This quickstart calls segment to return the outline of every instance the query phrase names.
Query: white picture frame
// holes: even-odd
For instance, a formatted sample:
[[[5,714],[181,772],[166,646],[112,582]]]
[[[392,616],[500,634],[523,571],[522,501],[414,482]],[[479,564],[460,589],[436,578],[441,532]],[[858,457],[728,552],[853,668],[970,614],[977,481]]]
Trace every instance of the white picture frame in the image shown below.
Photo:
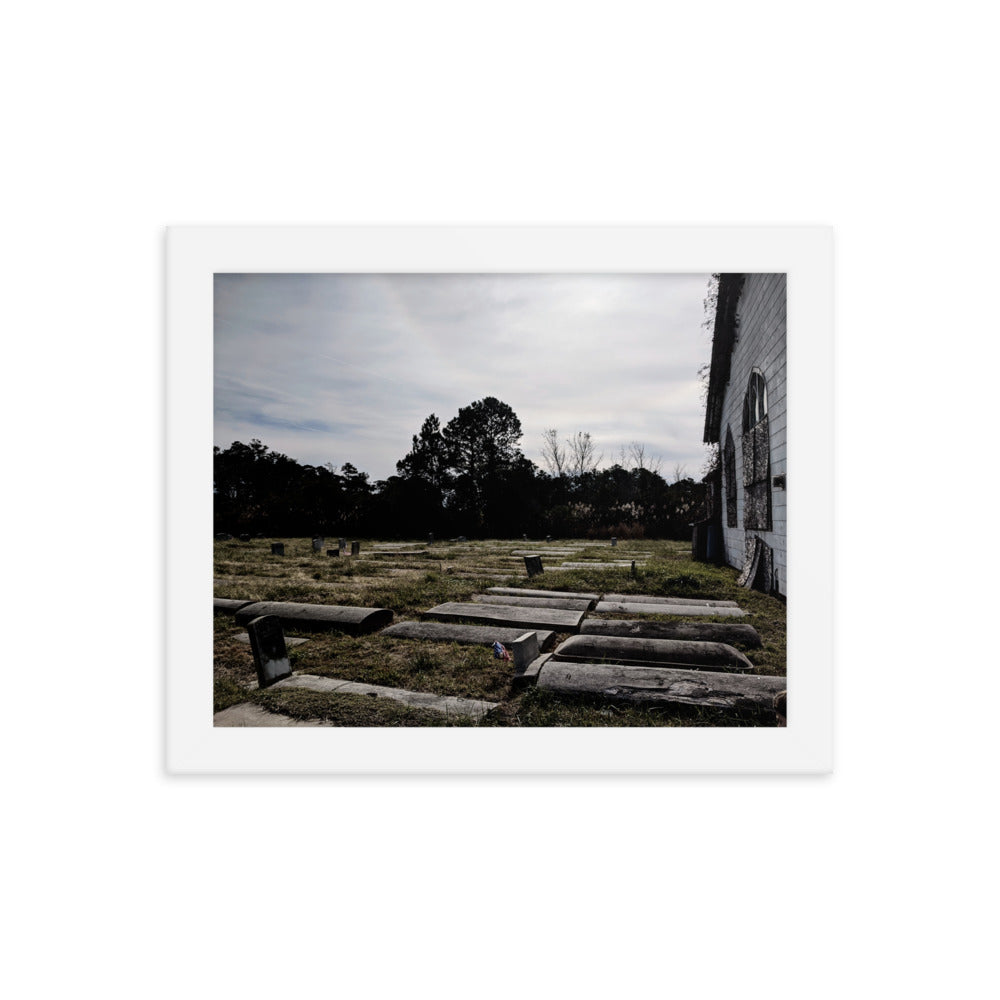
[[[407,226],[184,226],[167,229],[167,598],[166,763],[170,773],[495,774],[827,773],[833,768],[833,231],[826,227],[511,226],[507,227]],[[786,727],[710,728],[216,728],[212,716],[212,549],[213,277],[216,273],[487,272],[636,273],[784,272],[787,276],[788,459],[791,470],[788,498],[788,723]]]

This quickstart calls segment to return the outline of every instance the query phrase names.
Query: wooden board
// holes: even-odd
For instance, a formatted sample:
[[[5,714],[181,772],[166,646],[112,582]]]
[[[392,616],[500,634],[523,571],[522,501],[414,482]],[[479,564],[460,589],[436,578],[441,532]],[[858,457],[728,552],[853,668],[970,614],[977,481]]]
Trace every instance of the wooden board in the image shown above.
[[[476,623],[527,629],[550,629],[560,632],[577,632],[585,612],[551,609],[453,602],[447,602],[424,612],[425,617],[440,621],[455,621],[464,620]]]

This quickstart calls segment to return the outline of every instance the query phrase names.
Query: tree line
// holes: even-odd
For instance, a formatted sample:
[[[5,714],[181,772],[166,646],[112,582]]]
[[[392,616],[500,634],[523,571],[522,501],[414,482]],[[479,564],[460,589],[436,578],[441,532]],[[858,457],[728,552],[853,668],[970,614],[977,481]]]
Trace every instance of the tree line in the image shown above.
[[[581,431],[561,445],[556,430],[545,431],[542,471],[521,452],[522,425],[511,407],[492,396],[463,407],[445,426],[431,413],[413,438],[410,451],[396,463],[396,475],[375,482],[349,462],[340,467],[304,465],[268,448],[257,439],[214,450],[214,519],[216,532],[263,534],[277,538],[318,534],[386,538],[441,537],[609,537],[690,538],[690,523],[699,517],[703,488],[676,468],[674,482],[668,484],[638,444],[623,450],[617,463],[601,470],[590,435]]]

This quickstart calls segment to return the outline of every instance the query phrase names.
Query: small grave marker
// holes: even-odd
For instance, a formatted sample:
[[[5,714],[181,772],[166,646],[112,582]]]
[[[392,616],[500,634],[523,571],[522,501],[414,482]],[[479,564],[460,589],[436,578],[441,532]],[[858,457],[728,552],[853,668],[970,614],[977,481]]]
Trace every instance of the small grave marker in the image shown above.
[[[275,555],[279,555],[283,556],[285,554],[284,549],[284,543],[271,543],[271,554]]]
[[[312,548],[314,553],[318,553],[322,551],[324,546],[325,539],[321,537],[317,536],[312,538]]]
[[[351,556],[359,556],[360,552],[360,541],[352,541],[351,546]]]
[[[613,536],[611,538],[611,546],[616,548],[617,544],[617,537]]]
[[[543,569],[541,557],[537,556],[525,556],[524,561],[529,578],[543,573]]]
[[[254,619],[247,624],[247,628],[256,668],[259,685],[262,689],[292,674],[280,621],[278,617],[271,615],[264,615]]]
[[[250,542],[250,535],[246,533],[239,535],[240,541],[245,542]]]
[[[534,630],[525,633],[512,643],[510,648],[515,668],[518,672],[523,672],[528,665],[538,658],[540,652],[537,634]]]
[[[338,538],[338,547],[342,553],[346,552],[347,542],[345,538]]]
[[[427,540],[429,545],[434,543],[434,536],[432,532],[428,534],[428,538]]]
[[[339,548],[334,548],[332,549],[328,549],[327,552],[328,557],[339,557],[340,553]]]

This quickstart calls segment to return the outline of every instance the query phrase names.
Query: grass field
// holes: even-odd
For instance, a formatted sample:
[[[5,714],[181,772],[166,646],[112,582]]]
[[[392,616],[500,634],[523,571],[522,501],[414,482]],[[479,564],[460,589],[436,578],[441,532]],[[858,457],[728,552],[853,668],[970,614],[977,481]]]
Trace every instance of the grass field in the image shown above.
[[[405,545],[362,539],[360,557],[326,555],[337,539],[328,540],[321,553],[313,553],[310,538],[215,541],[214,592],[217,598],[298,602],[391,608],[395,622],[421,619],[421,612],[446,601],[464,601],[492,586],[518,586],[550,590],[632,593],[737,600],[763,641],[762,649],[742,648],[758,674],[785,675],[786,610],[784,601],[736,586],[736,570],[691,561],[689,543],[624,539],[613,549],[607,541],[559,540],[547,544],[504,541],[414,543]],[[737,726],[774,724],[772,720],[684,706],[656,707],[611,704],[597,697],[560,698],[537,689],[514,690],[512,664],[493,658],[490,647],[392,638],[377,633],[361,636],[286,630],[286,637],[300,636],[310,641],[288,649],[293,671],[410,690],[486,700],[500,704],[481,721],[405,706],[387,699],[299,690],[251,690],[256,677],[250,646],[237,638],[246,632],[226,614],[214,619],[214,711],[247,701],[296,718],[318,719],[335,726]],[[545,573],[528,583],[521,551],[542,551]],[[600,617],[733,622],[727,618],[606,615]],[[601,567],[600,561],[641,559],[635,580],[627,567]],[[558,569],[562,561],[594,562],[593,568]],[[271,555],[271,541],[283,541],[285,556]],[[550,554],[559,549],[574,549],[570,554]]]

